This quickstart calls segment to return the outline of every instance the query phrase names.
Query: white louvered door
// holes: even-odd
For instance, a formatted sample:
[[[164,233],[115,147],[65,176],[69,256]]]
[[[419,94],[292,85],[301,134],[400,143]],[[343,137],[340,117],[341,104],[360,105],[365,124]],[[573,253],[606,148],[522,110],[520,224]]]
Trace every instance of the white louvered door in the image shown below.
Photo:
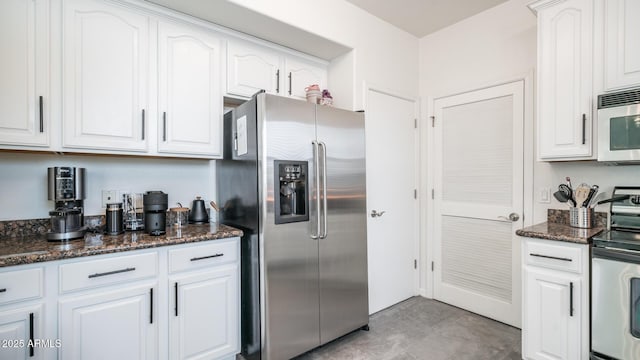
[[[434,132],[435,185],[434,298],[517,327],[521,324],[520,267],[520,244],[514,232],[523,225],[523,153],[524,81],[520,81],[434,100],[435,127]]]

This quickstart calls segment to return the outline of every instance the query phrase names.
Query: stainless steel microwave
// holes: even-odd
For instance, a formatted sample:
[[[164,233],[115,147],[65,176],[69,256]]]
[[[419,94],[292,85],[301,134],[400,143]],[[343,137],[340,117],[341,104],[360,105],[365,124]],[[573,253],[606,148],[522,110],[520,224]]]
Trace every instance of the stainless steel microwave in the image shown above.
[[[640,88],[626,91],[608,94],[598,95],[598,161],[617,162],[631,161],[636,162],[640,162]]]

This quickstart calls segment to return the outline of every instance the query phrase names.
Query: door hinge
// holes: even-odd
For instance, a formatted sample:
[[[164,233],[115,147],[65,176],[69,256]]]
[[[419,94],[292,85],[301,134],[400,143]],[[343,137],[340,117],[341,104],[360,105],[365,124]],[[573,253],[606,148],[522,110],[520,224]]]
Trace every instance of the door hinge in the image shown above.
[[[416,128],[418,128],[418,123],[417,118],[414,118],[414,128],[418,129]]]
[[[417,193],[417,189],[414,189],[414,199],[417,199],[418,198]]]
[[[433,273],[434,270],[434,261],[432,261],[431,264],[431,269]]]
[[[434,199],[435,197],[435,191],[433,188],[431,191],[431,198]]]
[[[417,259],[414,259],[414,269],[417,269]]]
[[[432,127],[435,127],[435,116],[431,116]]]

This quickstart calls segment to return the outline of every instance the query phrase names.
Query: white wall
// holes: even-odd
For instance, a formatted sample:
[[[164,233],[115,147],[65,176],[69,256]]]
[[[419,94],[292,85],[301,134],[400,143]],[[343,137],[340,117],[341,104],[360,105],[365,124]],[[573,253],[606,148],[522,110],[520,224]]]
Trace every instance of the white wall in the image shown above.
[[[168,194],[170,208],[179,200],[184,206],[189,206],[196,195],[208,200],[213,196],[210,178],[209,160],[167,159],[100,156],[83,156],[0,152],[0,221],[39,218],[47,218],[49,210],[53,209],[53,202],[47,200],[47,167],[56,166],[73,166],[86,168],[86,189],[85,214],[90,215],[105,214],[101,206],[101,190],[126,190],[142,193],[149,190],[162,190]]]
[[[227,0],[301,29],[305,30],[354,49],[355,81],[353,109],[364,109],[364,82],[409,97],[418,97],[418,39],[343,0],[327,0],[323,2],[294,0]]]

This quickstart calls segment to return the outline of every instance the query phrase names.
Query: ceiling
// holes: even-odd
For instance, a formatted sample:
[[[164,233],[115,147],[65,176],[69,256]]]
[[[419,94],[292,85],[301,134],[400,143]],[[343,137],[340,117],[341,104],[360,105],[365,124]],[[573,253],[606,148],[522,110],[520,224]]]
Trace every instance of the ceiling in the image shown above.
[[[391,1],[369,0],[346,0],[349,2],[405,31],[409,32],[419,38],[460,21],[502,3],[507,0],[395,0]]]

